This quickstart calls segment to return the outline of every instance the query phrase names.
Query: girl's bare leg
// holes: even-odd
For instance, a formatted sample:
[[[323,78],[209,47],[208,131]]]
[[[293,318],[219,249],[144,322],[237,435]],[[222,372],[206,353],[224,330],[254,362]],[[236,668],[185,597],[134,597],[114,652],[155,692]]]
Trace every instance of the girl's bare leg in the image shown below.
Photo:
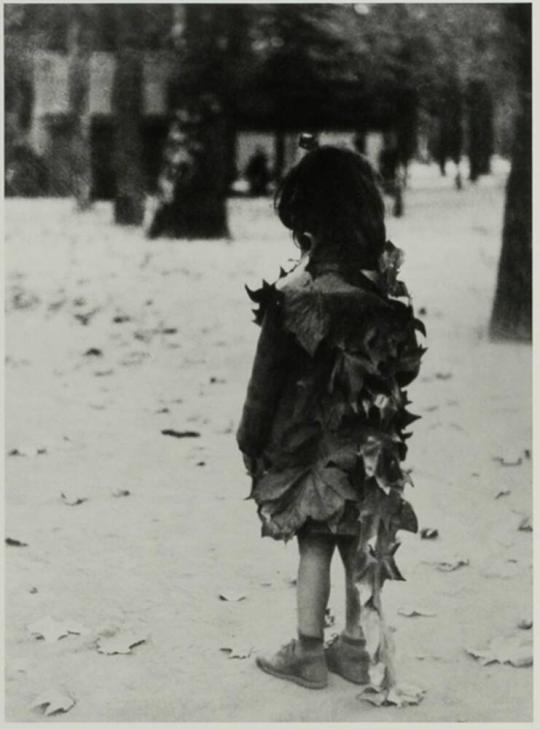
[[[298,630],[300,638],[300,649],[309,648],[311,639],[311,647],[322,649],[322,643],[324,632],[324,619],[330,591],[330,566],[335,544],[333,536],[309,535],[299,535],[298,539],[300,554],[297,587]]]
[[[360,622],[361,606],[358,591],[356,587],[354,578],[355,572],[355,560],[358,547],[358,539],[354,537],[342,537],[338,539],[338,547],[345,571],[346,601],[346,623],[344,633],[347,637],[356,640],[362,639],[364,637]]]

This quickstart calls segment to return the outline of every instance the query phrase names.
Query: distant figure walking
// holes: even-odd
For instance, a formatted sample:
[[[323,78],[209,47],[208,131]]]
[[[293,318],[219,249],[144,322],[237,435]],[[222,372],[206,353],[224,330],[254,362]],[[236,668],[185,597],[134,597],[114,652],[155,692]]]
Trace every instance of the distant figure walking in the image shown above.
[[[271,657],[259,657],[256,664],[267,673],[309,688],[325,688],[329,670],[356,684],[368,684],[370,667],[383,668],[388,687],[392,682],[390,637],[383,624],[380,592],[384,579],[402,579],[393,557],[398,529],[417,531],[413,508],[401,497],[409,476],[401,464],[406,455],[406,427],[416,418],[405,409],[408,402],[404,389],[417,375],[423,349],[417,345],[415,330],[424,330],[409,306],[398,298],[409,298],[404,284],[396,279],[402,253],[386,240],[383,202],[368,160],[349,150],[324,146],[310,150],[284,179],[275,199],[279,219],[291,230],[303,256],[294,270],[249,296],[260,305],[255,318],[262,327],[237,439],[252,481],[251,497],[257,504],[263,535],[279,540],[298,539],[300,556],[297,586],[298,636]],[[323,638],[326,608],[330,590],[330,564],[336,547],[344,565],[346,585],[346,623],[343,633],[324,651]],[[367,648],[364,626],[380,625],[380,641],[372,656]]]
[[[270,177],[267,155],[262,147],[257,147],[247,164],[245,174],[249,184],[249,191],[251,196],[264,196],[268,194],[268,188]]]

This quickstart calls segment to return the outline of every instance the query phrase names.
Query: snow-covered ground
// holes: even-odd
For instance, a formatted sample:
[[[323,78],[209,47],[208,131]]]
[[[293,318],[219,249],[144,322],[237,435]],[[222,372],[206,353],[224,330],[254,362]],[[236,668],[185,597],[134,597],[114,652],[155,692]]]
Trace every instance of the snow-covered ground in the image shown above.
[[[30,721],[42,718],[30,705],[44,692],[62,689],[77,701],[58,721],[531,721],[532,669],[495,664],[485,666],[466,653],[501,635],[528,636],[517,624],[531,615],[532,534],[519,528],[531,505],[531,347],[490,343],[486,336],[500,248],[505,166],[499,163],[493,176],[459,192],[432,167],[413,167],[403,220],[388,218],[389,237],[407,253],[404,275],[427,325],[429,347],[421,377],[409,391],[420,419],[409,451],[416,487],[410,494],[422,526],[439,530],[438,540],[405,534],[397,558],[408,582],[386,583],[384,599],[390,623],[395,626],[399,676],[428,690],[422,704],[405,709],[377,708],[356,700],[357,688],[332,675],[327,690],[313,693],[258,672],[251,658],[231,658],[221,648],[238,648],[240,653],[277,648],[294,634],[296,547],[261,539],[252,501],[243,501],[250,488],[233,440],[257,334],[243,286],[276,276],[280,264],[296,254],[287,233],[273,216],[269,199],[231,201],[232,242],[146,241],[141,231],[113,227],[107,203],[79,217],[68,200],[6,201],[6,449],[24,454],[6,457],[7,536],[28,546],[6,546],[6,711],[8,720]],[[26,627],[49,615],[65,626],[74,620],[87,630],[50,643],[34,638]],[[128,655],[104,655],[95,648],[97,638],[129,629],[147,640]],[[338,628],[343,616],[342,577],[336,560],[331,608]],[[452,572],[440,571],[434,563],[459,558],[469,563]],[[398,610],[408,607],[434,612],[432,617],[404,617]],[[175,438],[161,434],[164,429],[198,432],[201,437]],[[229,592],[246,596],[242,601],[223,601],[218,595]]]

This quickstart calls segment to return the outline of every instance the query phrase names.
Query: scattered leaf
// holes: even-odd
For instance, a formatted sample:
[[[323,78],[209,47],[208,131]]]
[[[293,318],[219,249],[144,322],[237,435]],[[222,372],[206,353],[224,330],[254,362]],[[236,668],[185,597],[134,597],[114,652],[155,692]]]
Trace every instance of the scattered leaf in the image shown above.
[[[54,689],[44,693],[36,699],[31,708],[43,708],[45,717],[56,713],[69,711],[76,703],[75,699],[68,693],[62,690],[58,690]]]
[[[130,317],[126,315],[118,315],[113,317],[112,321],[114,322],[112,323],[123,323],[131,321],[131,317]]]
[[[235,645],[228,647],[224,647],[220,648],[220,651],[227,653],[229,659],[243,659],[248,658],[251,654],[253,650],[252,646],[243,645],[239,645],[235,644]]]
[[[511,490],[509,489],[504,489],[497,492],[497,493],[494,498],[496,500],[505,496],[509,495],[511,492]]]
[[[84,356],[95,357],[102,357],[103,353],[101,349],[94,347],[90,347],[84,354]]]
[[[195,438],[200,437],[200,432],[188,430],[184,431],[178,431],[174,429],[165,429],[160,432],[165,435],[177,438]]]
[[[106,370],[97,370],[94,372],[94,376],[99,377],[105,377],[114,374],[114,370],[112,369],[108,369]]]
[[[435,373],[435,378],[439,380],[443,380],[444,381],[449,379],[452,378],[452,373],[448,372],[442,373],[444,372],[439,372]]]
[[[438,561],[433,563],[439,571],[448,572],[454,571],[462,567],[470,565],[469,558],[456,558],[452,560],[444,560]]]
[[[420,530],[420,537],[423,539],[434,539],[438,538],[439,534],[438,530],[433,528],[424,528]]]
[[[8,537],[6,538],[5,539],[5,544],[9,546],[22,547],[27,547],[28,543],[20,541],[20,540]]]
[[[246,595],[232,590],[228,590],[220,593],[219,598],[224,601],[234,602],[238,602],[246,599]]]
[[[8,451],[8,456],[32,457],[47,454],[47,448],[44,446],[24,445],[13,448]]]
[[[125,489],[117,489],[113,492],[112,496],[117,498],[122,497],[126,497],[130,495],[131,493],[129,490]]]
[[[168,407],[164,407],[156,411],[156,414],[165,414],[170,412],[170,410]]]
[[[37,587],[33,586],[34,587],[31,587],[29,591],[31,595],[32,594],[37,594],[39,592]]]
[[[423,608],[418,608],[407,607],[398,610],[398,614],[407,617],[435,617],[437,613],[430,611]]]
[[[204,467],[206,465],[205,461],[200,461],[195,464],[199,467]]]
[[[162,334],[167,335],[172,335],[177,333],[178,329],[174,327],[167,327],[160,330]]]
[[[98,652],[108,655],[123,654],[127,654],[131,653],[131,649],[147,641],[147,636],[131,632],[120,632],[115,635],[109,637],[101,636],[97,642],[97,648]]]
[[[529,630],[532,628],[533,624],[533,620],[529,618],[523,618],[518,622],[517,627],[520,629],[525,630]]]
[[[532,532],[533,530],[532,524],[530,516],[525,516],[520,522],[518,528],[519,531],[523,531]]]
[[[515,667],[525,667],[533,665],[533,645],[531,636],[523,633],[517,633],[504,636],[499,636],[491,640],[486,649],[466,649],[467,652],[475,658],[479,659],[483,667],[492,663],[507,663]]]
[[[70,506],[76,506],[86,502],[89,499],[86,497],[78,497],[66,495],[64,492],[61,492],[61,498],[64,504]]]
[[[495,456],[497,457],[493,457],[493,460],[500,463],[500,465],[507,467],[511,467],[520,466],[522,463],[522,459],[523,458],[519,457],[514,460],[507,460],[503,457]]]
[[[88,632],[84,627],[76,623],[62,622],[57,621],[49,616],[38,620],[32,624],[27,626],[27,630],[36,637],[44,639],[48,643],[52,643],[70,634],[84,635]]]

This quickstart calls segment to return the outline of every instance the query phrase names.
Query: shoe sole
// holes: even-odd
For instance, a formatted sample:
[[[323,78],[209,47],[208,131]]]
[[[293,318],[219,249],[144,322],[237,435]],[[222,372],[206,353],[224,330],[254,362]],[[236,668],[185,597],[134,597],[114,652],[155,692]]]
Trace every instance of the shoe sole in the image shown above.
[[[312,682],[295,675],[282,673],[273,669],[262,660],[258,658],[256,660],[256,665],[264,672],[274,677],[292,682],[302,687],[312,689],[322,689],[327,687],[327,682]]]

